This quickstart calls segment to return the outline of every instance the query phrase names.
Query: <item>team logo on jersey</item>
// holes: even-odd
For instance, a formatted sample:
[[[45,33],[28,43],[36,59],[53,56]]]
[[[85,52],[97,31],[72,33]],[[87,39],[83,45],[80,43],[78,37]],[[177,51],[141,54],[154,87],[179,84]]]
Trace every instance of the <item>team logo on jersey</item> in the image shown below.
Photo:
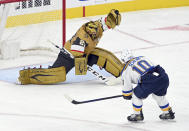
[[[85,41],[80,39],[80,43],[79,44],[84,47],[85,47],[86,43]]]
[[[78,37],[77,37],[75,41],[74,41],[72,45],[75,45],[85,47],[86,46],[86,42]]]

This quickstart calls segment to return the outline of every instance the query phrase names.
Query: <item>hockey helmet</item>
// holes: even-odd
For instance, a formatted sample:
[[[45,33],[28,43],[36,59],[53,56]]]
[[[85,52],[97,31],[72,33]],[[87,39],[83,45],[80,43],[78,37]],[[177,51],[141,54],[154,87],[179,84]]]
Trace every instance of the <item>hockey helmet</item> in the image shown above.
[[[125,49],[123,51],[122,49],[121,56],[121,60],[125,63],[134,58],[133,54],[132,54],[131,50]]]
[[[98,24],[95,22],[91,21],[87,23],[86,26],[85,31],[86,29],[86,31],[91,37],[93,39],[97,38],[97,37],[99,33],[98,28]]]

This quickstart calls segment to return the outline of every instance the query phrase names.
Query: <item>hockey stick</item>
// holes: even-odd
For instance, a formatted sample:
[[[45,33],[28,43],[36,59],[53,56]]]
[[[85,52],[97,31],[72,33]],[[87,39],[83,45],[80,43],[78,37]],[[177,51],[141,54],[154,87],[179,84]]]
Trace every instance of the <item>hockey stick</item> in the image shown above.
[[[87,70],[90,72],[101,81],[105,83],[110,80],[107,79],[109,78],[107,78],[101,74],[97,71],[92,68],[91,66],[87,65]],[[59,50],[66,54],[70,54],[69,55],[73,60],[74,58],[74,57],[69,51],[64,48],[61,48],[53,42],[49,40],[47,41],[56,47],[56,48],[61,49]],[[107,83],[107,85],[112,85],[108,83]]]
[[[73,104],[81,104],[94,102],[99,101],[110,99],[121,97],[122,97],[122,95],[118,95],[106,97],[94,99],[82,101],[78,101],[73,99],[67,95],[64,95],[67,100],[69,101]]]

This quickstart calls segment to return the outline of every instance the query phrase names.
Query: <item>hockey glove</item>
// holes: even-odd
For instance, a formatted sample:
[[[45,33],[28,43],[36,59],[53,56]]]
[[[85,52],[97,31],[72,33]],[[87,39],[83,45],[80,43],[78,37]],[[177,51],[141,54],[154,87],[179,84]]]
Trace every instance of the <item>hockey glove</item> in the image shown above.
[[[108,27],[113,29],[113,27],[114,29],[116,25],[120,25],[121,20],[121,16],[118,10],[114,9],[112,9],[109,13],[106,19],[105,23]]]

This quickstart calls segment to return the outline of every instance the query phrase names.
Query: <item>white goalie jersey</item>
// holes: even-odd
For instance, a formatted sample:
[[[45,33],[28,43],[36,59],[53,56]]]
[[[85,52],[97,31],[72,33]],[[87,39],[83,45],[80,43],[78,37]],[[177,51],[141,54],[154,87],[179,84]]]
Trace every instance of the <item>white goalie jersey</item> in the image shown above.
[[[157,65],[153,63],[145,57],[143,56],[138,56],[140,57],[136,57],[127,62],[125,66],[125,69],[122,74],[122,78],[124,86],[122,88],[122,94],[126,96],[128,96],[132,94],[133,86],[133,84],[138,84],[140,81],[141,76],[145,74],[149,70],[155,66]]]

